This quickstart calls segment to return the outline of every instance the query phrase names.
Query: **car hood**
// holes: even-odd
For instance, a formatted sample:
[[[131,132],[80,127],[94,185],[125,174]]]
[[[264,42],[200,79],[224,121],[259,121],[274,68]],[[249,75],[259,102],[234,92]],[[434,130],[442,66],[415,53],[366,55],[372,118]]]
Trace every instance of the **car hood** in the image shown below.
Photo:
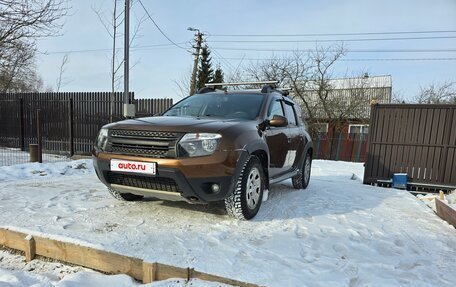
[[[228,119],[206,118],[208,117],[200,118],[179,117],[169,116],[161,116],[159,117],[154,117],[131,119],[110,124],[105,127],[112,129],[141,130],[179,132],[220,132],[225,129],[238,125],[246,125],[254,127],[258,124],[254,121],[241,121],[237,119]]]

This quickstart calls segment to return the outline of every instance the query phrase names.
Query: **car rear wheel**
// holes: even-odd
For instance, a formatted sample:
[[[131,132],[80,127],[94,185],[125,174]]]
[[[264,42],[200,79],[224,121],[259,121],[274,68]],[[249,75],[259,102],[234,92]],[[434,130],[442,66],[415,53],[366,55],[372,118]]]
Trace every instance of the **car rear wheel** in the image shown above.
[[[225,199],[225,206],[228,214],[233,217],[243,220],[248,220],[254,217],[258,212],[260,208],[263,196],[264,186],[264,175],[260,160],[255,156],[251,156],[244,166],[240,176],[239,177],[234,190],[230,196]]]
[[[311,157],[309,153],[307,153],[302,166],[300,169],[299,174],[292,178],[292,183],[294,188],[297,189],[303,189],[307,188],[308,185],[310,180],[311,168],[311,161],[312,161]]]
[[[112,188],[108,188],[110,194],[116,199],[122,201],[134,201],[139,200],[143,198],[143,196],[129,193],[121,193],[111,189]]]

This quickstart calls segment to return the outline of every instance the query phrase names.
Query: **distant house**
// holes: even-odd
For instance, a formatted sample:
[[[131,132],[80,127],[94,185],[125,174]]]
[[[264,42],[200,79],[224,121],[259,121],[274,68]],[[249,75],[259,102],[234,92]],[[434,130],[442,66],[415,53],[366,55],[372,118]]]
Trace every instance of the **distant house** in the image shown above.
[[[305,107],[303,99],[300,103],[304,106],[303,111],[304,117],[309,123],[314,131],[321,134],[329,134],[343,132],[350,134],[368,133],[368,124],[370,116],[371,107],[370,106],[372,101],[379,103],[390,103],[392,96],[392,79],[390,75],[370,77],[367,73],[363,77],[353,78],[343,78],[326,81],[324,89],[320,88],[322,86],[312,82],[308,83],[303,96],[308,107]]]

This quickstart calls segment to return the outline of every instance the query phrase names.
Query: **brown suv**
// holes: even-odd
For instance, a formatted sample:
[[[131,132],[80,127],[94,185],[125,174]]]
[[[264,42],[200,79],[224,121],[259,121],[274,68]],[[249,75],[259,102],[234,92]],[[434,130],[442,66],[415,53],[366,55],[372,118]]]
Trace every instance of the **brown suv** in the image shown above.
[[[264,191],[272,184],[291,178],[294,187],[298,189],[306,188],[309,182],[312,156],[312,141],[301,118],[300,108],[287,96],[287,92],[277,89],[270,85],[266,85],[261,90],[218,90],[208,87],[202,89],[197,93],[182,100],[158,117],[130,119],[106,125],[100,131],[93,153],[95,169],[100,180],[104,183],[115,198],[122,200],[139,200],[145,195],[165,200],[184,200],[190,203],[209,203],[223,200],[229,214],[240,219],[250,219],[256,215],[261,205]]]

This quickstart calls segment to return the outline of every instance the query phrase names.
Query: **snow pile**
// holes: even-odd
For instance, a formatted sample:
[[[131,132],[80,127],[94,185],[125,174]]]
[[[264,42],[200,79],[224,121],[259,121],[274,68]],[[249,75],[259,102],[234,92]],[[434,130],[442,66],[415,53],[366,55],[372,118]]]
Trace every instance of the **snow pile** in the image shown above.
[[[171,279],[158,282],[154,282],[149,284],[141,284],[134,281],[131,277],[124,275],[106,275],[92,271],[84,271],[68,275],[62,279],[44,275],[27,273],[22,271],[10,270],[0,268],[0,286],[17,287],[24,287],[28,286],[39,287],[78,287],[82,286],[87,287],[113,286],[118,287],[132,287],[139,286],[162,287],[184,287],[188,286],[209,287],[229,287],[230,285],[221,284],[194,279],[187,282],[182,279]]]
[[[0,167],[0,182],[23,180],[34,178],[47,177],[45,178],[54,177],[89,174],[94,172],[92,161],[91,159],[81,159],[83,160],[57,162],[53,163],[29,163],[10,166],[4,166]]]
[[[456,208],[456,190],[453,191],[448,195],[446,197],[447,202],[455,208]]]
[[[7,226],[31,233],[43,233],[50,237],[63,237],[101,247],[106,250],[140,258],[150,262],[157,262],[183,267],[192,267],[199,271],[266,286],[453,286],[456,281],[456,233],[454,228],[439,218],[419,200],[406,191],[362,185],[363,164],[315,160],[313,164],[310,186],[305,190],[294,190],[290,180],[270,187],[268,202],[264,202],[256,218],[247,222],[235,220],[226,215],[222,205],[191,205],[181,202],[165,202],[157,200],[146,200],[139,202],[120,202],[110,197],[105,186],[99,182],[90,166],[83,172],[75,172],[69,176],[59,176],[63,167],[46,167],[47,176],[29,176],[27,180],[4,181],[0,183],[0,226]],[[18,170],[9,173],[17,174]]]

